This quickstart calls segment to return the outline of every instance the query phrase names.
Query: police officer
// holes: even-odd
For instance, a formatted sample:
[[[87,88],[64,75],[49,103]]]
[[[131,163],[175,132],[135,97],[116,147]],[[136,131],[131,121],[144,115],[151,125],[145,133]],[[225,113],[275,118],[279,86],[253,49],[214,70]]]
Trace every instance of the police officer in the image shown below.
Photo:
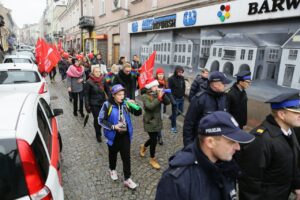
[[[237,196],[235,185],[236,179],[239,174],[239,169],[237,165],[232,159],[233,154],[240,149],[239,143],[247,143],[254,140],[255,137],[241,130],[238,126],[238,124],[230,114],[223,111],[217,111],[204,117],[200,122],[198,131],[198,137],[194,142],[172,156],[169,161],[169,167],[163,174],[158,184],[156,196],[156,200],[163,200],[167,199],[178,200],[197,200],[201,199],[206,200],[236,200]]]
[[[232,114],[239,124],[239,126],[242,130],[247,123],[247,100],[248,102],[247,94],[245,90],[246,89],[250,86],[251,82],[251,72],[249,71],[242,71],[237,74],[236,73],[237,81],[233,86],[232,86],[227,94],[228,110],[229,113]]]
[[[183,142],[185,147],[192,142],[196,138],[197,132],[198,123],[202,117],[206,115],[215,111],[226,111],[227,107],[225,91],[225,85],[230,83],[231,81],[226,77],[224,73],[217,71],[213,71],[209,76],[208,81],[209,87],[204,91],[197,94],[192,100],[190,104],[184,121],[183,132]]]
[[[261,124],[250,132],[255,136],[255,141],[250,144],[243,146],[239,160],[239,164],[245,175],[239,180],[240,200],[287,200],[293,190],[296,194],[296,199],[300,199],[300,176],[298,168],[299,145],[297,141],[296,137],[292,128],[300,126],[300,106],[299,93],[296,92],[292,93],[287,93],[279,95],[266,102],[271,104],[271,112]]]

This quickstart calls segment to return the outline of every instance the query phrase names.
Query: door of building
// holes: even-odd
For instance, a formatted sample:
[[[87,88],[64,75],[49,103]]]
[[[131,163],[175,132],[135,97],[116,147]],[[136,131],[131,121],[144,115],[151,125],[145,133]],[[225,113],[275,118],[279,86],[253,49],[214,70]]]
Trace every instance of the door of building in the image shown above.
[[[284,86],[291,87],[293,77],[294,71],[295,66],[293,65],[286,65],[284,77],[283,84]]]
[[[119,51],[120,53],[120,44],[114,44],[113,53],[113,62],[114,64],[118,64],[118,61],[120,56]]]

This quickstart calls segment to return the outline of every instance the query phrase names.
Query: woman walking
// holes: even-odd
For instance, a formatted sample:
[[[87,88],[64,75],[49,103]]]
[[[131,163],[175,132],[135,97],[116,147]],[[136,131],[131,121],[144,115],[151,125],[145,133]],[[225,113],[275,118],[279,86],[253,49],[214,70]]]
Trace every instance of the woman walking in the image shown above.
[[[104,134],[106,138],[109,152],[109,161],[110,175],[111,179],[115,181],[118,177],[116,169],[117,157],[118,152],[120,152],[121,157],[123,164],[124,182],[124,186],[134,190],[138,185],[132,181],[131,176],[130,146],[132,139],[133,133],[133,129],[129,112],[137,116],[142,114],[142,109],[140,108],[136,110],[130,107],[128,107],[124,101],[125,95],[125,89],[122,85],[118,84],[112,87],[111,91],[111,95],[107,101],[103,105],[100,112],[99,117],[99,123],[104,129]]]
[[[86,110],[89,114],[91,111],[94,118],[94,125],[96,136],[96,138],[99,143],[102,142],[101,135],[102,137],[101,128],[101,127],[98,122],[98,116],[100,111],[103,104],[106,100],[106,96],[104,91],[103,82],[102,84],[103,77],[101,73],[100,67],[96,66],[98,67],[93,67],[88,79],[84,86],[84,90],[85,106]]]
[[[79,111],[81,115],[81,117],[84,117],[83,108],[83,85],[85,78],[84,67],[80,65],[79,61],[75,58],[72,58],[72,64],[69,68],[67,72],[67,84],[68,92],[71,92],[71,94],[73,101],[73,114],[74,116],[78,116],[77,112],[78,110],[78,98],[79,100]]]
[[[155,169],[160,169],[160,165],[159,165],[155,156],[155,151],[157,143],[158,134],[162,129],[161,107],[161,103],[166,105],[170,103],[169,99],[164,93],[161,89],[158,89],[158,85],[159,85],[158,81],[153,78],[149,80],[147,80],[147,84],[145,85],[146,91],[146,93],[142,95],[142,99],[144,104],[144,110],[145,112],[143,117],[144,129],[147,133],[148,131],[149,138],[145,143],[141,145],[140,150],[140,154],[143,158],[144,156],[148,146],[150,146],[150,165]]]

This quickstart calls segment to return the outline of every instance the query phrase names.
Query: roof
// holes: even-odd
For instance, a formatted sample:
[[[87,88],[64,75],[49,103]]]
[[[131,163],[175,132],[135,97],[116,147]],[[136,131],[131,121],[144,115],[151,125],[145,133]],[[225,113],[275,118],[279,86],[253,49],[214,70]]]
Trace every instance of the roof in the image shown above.
[[[0,111],[1,109],[0,118],[0,122],[1,120],[0,127],[0,131],[7,130],[15,130],[20,113],[21,110],[23,106],[24,102],[28,95],[27,93],[23,93],[3,92],[4,93],[0,93]]]
[[[255,48],[262,47],[269,47],[273,46],[280,47],[284,42],[289,37],[288,34],[277,33],[265,34],[247,34],[235,33],[232,33],[228,34],[224,37],[212,45],[215,46],[222,46],[243,47],[251,47]]]
[[[18,69],[27,70],[38,71],[38,69],[37,65],[29,63],[1,63],[0,66],[0,70],[2,71],[10,69]]]
[[[282,45],[282,48],[291,48],[300,49],[300,28]]]
[[[202,31],[201,34],[201,39],[221,39],[223,37],[223,33],[219,32],[221,31],[215,30],[212,30],[208,31]]]

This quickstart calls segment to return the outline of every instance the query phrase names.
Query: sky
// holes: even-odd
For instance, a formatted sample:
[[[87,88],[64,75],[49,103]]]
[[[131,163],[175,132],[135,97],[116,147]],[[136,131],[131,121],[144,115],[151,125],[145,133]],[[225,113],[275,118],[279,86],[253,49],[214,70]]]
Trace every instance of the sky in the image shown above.
[[[12,10],[11,14],[14,21],[20,29],[21,28],[22,28],[24,24],[30,24],[39,22],[40,19],[46,6],[46,0],[0,0],[0,1],[4,6],[4,7],[8,8]]]

